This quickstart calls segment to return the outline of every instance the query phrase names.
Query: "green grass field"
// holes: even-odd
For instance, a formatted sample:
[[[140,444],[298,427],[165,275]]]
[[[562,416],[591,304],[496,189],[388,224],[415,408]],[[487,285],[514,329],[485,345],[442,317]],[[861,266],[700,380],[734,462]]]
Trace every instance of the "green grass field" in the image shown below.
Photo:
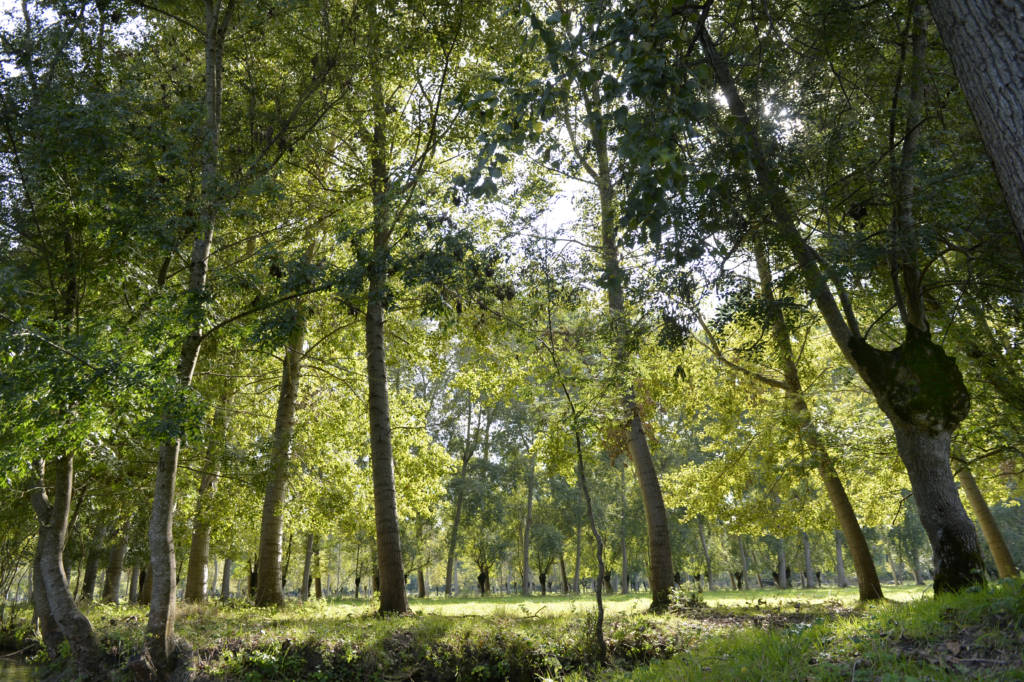
[[[508,596],[412,599],[413,616],[376,617],[372,600],[289,602],[284,609],[256,608],[240,602],[181,605],[176,629],[195,647],[199,679],[261,680],[534,679],[673,680],[728,680],[1024,679],[1024,581],[1002,581],[979,591],[933,599],[929,586],[886,586],[886,602],[859,606],[856,589],[717,591],[703,594],[703,600],[661,614],[648,614],[649,595],[642,593],[607,597],[605,636],[609,652],[608,665],[597,666],[592,645],[594,595]],[[125,660],[141,647],[146,614],[142,606],[93,605],[87,612],[107,649]]]

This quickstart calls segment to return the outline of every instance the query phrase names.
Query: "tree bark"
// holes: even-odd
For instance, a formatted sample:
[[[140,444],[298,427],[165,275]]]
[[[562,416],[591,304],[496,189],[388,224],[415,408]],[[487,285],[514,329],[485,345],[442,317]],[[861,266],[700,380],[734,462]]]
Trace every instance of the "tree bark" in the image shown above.
[[[296,405],[299,389],[302,357],[306,330],[305,315],[296,308],[295,326],[289,335],[285,348],[275,426],[269,453],[270,475],[265,489],[262,512],[256,592],[254,602],[258,606],[280,605],[284,604],[282,564],[283,508],[286,493],[292,441],[294,432]]]
[[[51,657],[57,657],[61,646],[66,640],[57,622],[53,616],[49,602],[41,567],[41,560],[43,535],[41,532],[37,537],[37,543],[33,563],[32,577],[33,581],[33,592],[32,592],[34,616],[38,626],[43,643]]]
[[[569,584],[567,578],[565,562],[564,552],[561,552],[559,558],[560,570],[561,574],[562,584],[562,590],[564,594],[569,594]]]
[[[127,541],[123,538],[116,538],[110,549],[104,584],[101,597],[104,602],[117,603],[120,597],[120,586],[124,565],[124,560],[127,550]]]
[[[1000,529],[972,474],[966,465],[961,465],[957,473],[957,477],[967,497],[976,518],[981,526],[983,535],[989,547],[995,561],[999,578],[1012,578],[1019,574]]]
[[[99,570],[99,566],[102,555],[101,549],[94,545],[88,551],[86,559],[86,566],[81,589],[80,600],[84,602],[93,602],[96,583]],[[98,542],[102,537],[102,532],[99,539],[94,539],[94,542]]]
[[[193,529],[184,597],[186,602],[203,602],[207,595],[209,552],[212,526],[211,517],[219,477],[220,455],[223,448],[223,439],[226,435],[230,391],[225,389],[215,409],[213,435],[207,445],[205,465],[207,469],[201,476],[193,522]]]
[[[220,599],[225,602],[231,598],[231,580],[234,563],[232,559],[229,557],[224,559]]]
[[[622,574],[620,593],[624,595],[629,593],[628,574],[627,539],[627,529],[626,520],[627,508],[625,472],[625,466],[620,471],[620,502],[622,509],[622,515],[620,527],[621,576]]]
[[[69,589],[62,558],[69,519],[74,467],[72,455],[65,455],[56,459],[53,466],[54,476],[53,499],[51,504],[46,492],[43,464],[39,464],[39,485],[31,492],[31,502],[39,523],[39,570],[52,617],[70,646],[74,663],[80,675],[90,679],[101,679],[105,676],[106,666],[103,654],[90,623],[77,607]]]
[[[314,537],[312,533],[308,533],[306,540],[302,583],[300,593],[301,601],[305,602],[309,598],[311,583],[311,574],[313,554]]]
[[[425,598],[427,595],[427,588],[424,573],[423,567],[418,567],[417,570],[418,598]]]
[[[780,538],[778,541],[778,561],[777,566],[778,576],[777,583],[780,588],[785,589],[791,588],[788,576],[788,570],[784,540]]]
[[[1007,202],[1014,225],[1017,245],[1024,258],[1024,78],[1024,13],[1017,2],[1001,0],[927,0],[930,10],[979,129]]]
[[[139,583],[141,567],[137,564],[133,564],[131,568],[129,583],[129,603],[137,603],[139,595]]]
[[[811,588],[815,586],[812,579],[814,573],[811,561],[811,551],[809,537],[806,531],[801,530],[801,538],[803,547],[804,559],[804,588]]]
[[[949,450],[950,435],[969,412],[969,395],[955,361],[930,339],[930,334],[909,321],[906,327],[907,337],[903,344],[887,352],[871,347],[861,336],[852,313],[845,319],[829,288],[827,276],[820,270],[816,253],[801,234],[776,167],[770,161],[726,63],[717,52],[705,28],[700,25],[698,37],[748,148],[750,161],[774,220],[776,231],[790,249],[812,297],[841,352],[865,382],[894,427],[899,455],[908,471],[920,514],[931,542],[936,570],[935,587],[937,592],[952,591],[983,582],[984,573],[976,534],[958,499],[950,471]]]
[[[229,0],[222,11],[220,2],[205,0],[205,64],[204,123],[202,127],[200,183],[199,234],[191,250],[187,291],[186,317],[189,331],[182,342],[176,373],[177,384],[183,389],[191,385],[203,338],[202,334],[205,318],[206,285],[211,248],[219,210],[218,189],[223,60],[223,50],[234,7],[234,0]],[[173,518],[177,469],[181,443],[180,437],[174,436],[159,447],[149,531],[150,568],[147,572],[152,591],[145,643],[146,652],[158,678],[166,679],[181,662],[186,668],[192,661],[176,661],[177,644],[174,633],[176,568],[173,535]]]
[[[582,523],[578,523],[576,530],[575,557],[574,568],[573,587],[572,589],[574,594],[580,594],[580,571],[581,567],[582,537]]]
[[[522,593],[523,596],[529,596],[531,591],[531,584],[532,578],[529,560],[533,497],[534,473],[536,461],[536,457],[532,456],[530,462],[530,466],[527,476],[527,489],[526,512],[524,522],[523,538]]]
[[[834,533],[836,556],[837,586],[841,588],[848,588],[848,581],[846,575],[844,558],[842,544],[842,535],[839,530],[835,530]]]
[[[626,421],[627,450],[633,463],[645,512],[648,537],[648,564],[652,595],[651,610],[662,611],[668,607],[670,590],[673,584],[670,534],[666,509],[640,413],[631,389],[623,397],[624,414]],[[598,186],[604,286],[607,290],[608,306],[617,327],[619,361],[624,367],[629,333],[625,316],[624,288],[626,275],[620,264],[614,189],[608,147],[607,130],[600,115],[594,115],[591,121],[591,137],[597,159],[597,168],[594,179]]]
[[[706,537],[703,516],[698,515],[697,520],[699,541],[701,546],[702,555],[704,559],[707,580],[708,584],[708,590],[712,591],[714,588],[712,580],[712,567]]]

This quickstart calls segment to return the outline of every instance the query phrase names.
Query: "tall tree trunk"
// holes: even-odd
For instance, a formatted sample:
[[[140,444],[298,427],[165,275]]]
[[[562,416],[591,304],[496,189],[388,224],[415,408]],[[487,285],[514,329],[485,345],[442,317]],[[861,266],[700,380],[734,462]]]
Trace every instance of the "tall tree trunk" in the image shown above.
[[[842,543],[842,535],[839,530],[835,530],[834,533],[836,556],[837,586],[841,588],[848,587],[848,583],[845,570],[845,566]],[[872,561],[872,566],[874,565]]]
[[[620,592],[624,595],[629,593],[628,572],[627,541],[627,531],[626,518],[627,508],[625,470],[624,466],[620,471],[620,503],[622,507],[622,515],[620,527],[621,576],[622,575]]]
[[[306,539],[302,582],[300,592],[301,601],[305,602],[309,598],[311,583],[314,537],[312,533],[308,533]]]
[[[575,556],[574,568],[573,587],[573,594],[580,594],[580,575],[581,563],[582,541],[582,523],[577,523],[576,531]]]
[[[212,527],[211,518],[219,476],[220,454],[223,448],[223,440],[226,434],[230,396],[230,390],[226,389],[222,394],[215,410],[213,434],[207,446],[205,462],[206,470],[201,476],[193,522],[193,529],[184,596],[186,602],[203,602],[207,595],[208,571],[210,540]]]
[[[842,312],[818,263],[817,255],[801,234],[778,171],[765,152],[760,135],[749,115],[728,67],[715,48],[704,26],[700,26],[698,35],[708,61],[724,94],[732,115],[746,141],[755,176],[774,219],[775,230],[790,249],[811,295],[836,343],[852,367],[860,374],[894,427],[899,455],[908,471],[919,511],[933,550],[936,592],[953,591],[984,581],[983,567],[976,534],[958,499],[950,471],[949,444],[951,434],[968,413],[969,396],[956,362],[931,340],[929,333],[908,322],[906,342],[887,352],[872,347],[862,338],[850,305]]]
[[[742,572],[739,578],[737,589],[746,589],[747,576],[749,571],[749,557],[747,553],[745,541],[743,536],[739,536],[739,548],[741,559]]]
[[[204,123],[202,127],[200,180],[201,190],[197,236],[191,251],[187,289],[186,318],[189,331],[182,342],[176,373],[177,382],[182,389],[191,385],[203,338],[207,292],[206,283],[213,238],[219,211],[219,152],[222,92],[223,50],[235,3],[229,0],[222,9],[220,1],[205,0],[205,64]],[[146,651],[158,677],[166,679],[180,663],[187,668],[192,661],[178,661],[175,655],[177,644],[174,632],[176,567],[173,534],[173,518],[177,469],[181,440],[175,435],[159,447],[149,530],[150,567],[148,573],[152,590],[145,643]]]
[[[427,589],[423,567],[422,566],[417,568],[417,574],[418,596],[420,598],[425,598],[427,595]]]
[[[809,537],[806,531],[801,530],[801,538],[803,547],[804,561],[804,588],[810,588],[814,587],[814,583],[812,579],[814,574],[813,568],[811,562],[811,550]]]
[[[139,588],[141,568],[138,564],[132,564],[129,584],[129,603],[137,603],[139,596]]]
[[[380,583],[380,613],[403,613],[408,611],[397,509],[386,365],[386,350],[384,336],[388,270],[392,222],[389,201],[391,181],[387,158],[387,115],[384,96],[383,75],[375,69],[371,76],[371,106],[373,121],[373,135],[370,152],[372,200],[372,249],[367,270],[368,288],[367,292],[365,326],[369,427],[376,534],[377,566]],[[379,31],[379,18],[375,6],[372,31]]]
[[[31,492],[31,502],[39,523],[39,570],[52,617],[70,646],[74,663],[80,675],[90,679],[104,677],[106,668],[103,654],[90,623],[77,607],[69,589],[63,563],[63,552],[69,519],[74,467],[72,455],[65,455],[56,459],[53,468],[54,476],[53,497],[52,504],[46,492],[44,464],[39,463],[39,485]]]
[[[1014,577],[1019,574],[1000,529],[972,474],[966,465],[961,465],[957,472],[957,477],[961,484],[973,511],[982,529],[983,535],[995,561],[999,577],[1004,578]]]
[[[84,602],[93,602],[95,590],[99,568],[100,561],[102,557],[102,550],[94,544],[88,551],[86,559],[86,565],[82,585],[80,600]],[[100,542],[102,538],[102,532],[100,538],[94,539],[94,543]]]
[[[101,598],[105,602],[118,603],[120,596],[120,586],[124,565],[124,561],[127,550],[127,540],[119,536],[110,547],[104,585]]]
[[[778,558],[777,567],[778,577],[777,582],[779,587],[783,589],[791,588],[788,576],[788,568],[784,541],[781,537],[778,541]]]
[[[1013,219],[1017,244],[1024,258],[1024,83],[1020,80],[1024,68],[1024,14],[1017,3],[1000,0],[928,0],[928,4],[993,164]]]
[[[228,557],[224,561],[221,589],[221,601],[228,601],[231,597],[231,580],[234,563],[232,558]]]
[[[578,427],[575,433],[577,452],[577,474],[578,482],[584,498],[589,523],[596,550],[597,566],[598,571],[595,580],[595,595],[597,607],[597,615],[594,628],[595,643],[598,661],[602,663],[607,660],[607,647],[603,636],[604,608],[602,594],[602,578],[605,574],[605,567],[603,555],[604,551],[603,539],[597,527],[585,471],[582,446]]]
[[[670,590],[673,584],[673,576],[670,535],[666,508],[638,406],[630,389],[623,397],[623,408],[628,425],[627,440],[629,456],[633,463],[645,512],[648,536],[648,563],[652,594],[651,610],[660,611],[668,607]],[[591,136],[597,158],[596,180],[599,195],[604,285],[607,289],[608,306],[617,326],[619,363],[625,365],[629,331],[625,311],[624,287],[626,275],[620,264],[615,196],[608,150],[608,133],[601,116],[594,116],[591,125]]]
[[[530,596],[532,579],[529,558],[532,518],[534,476],[536,460],[536,455],[531,457],[529,470],[527,474],[527,494],[522,546],[523,550],[522,581],[522,596]]]
[[[305,315],[296,308],[294,327],[289,336],[285,348],[275,426],[269,453],[269,467],[270,475],[264,492],[259,549],[256,592],[254,602],[256,606],[280,605],[284,604],[282,560],[283,522],[283,506],[286,493],[292,441],[294,432],[296,404],[299,390],[302,356],[304,349],[306,328]]]
[[[141,572],[141,581],[138,602],[143,605],[149,605],[152,593],[152,575],[149,562]]]
[[[714,588],[712,580],[712,567],[707,542],[703,517],[702,515],[698,515],[697,519],[698,529],[698,534],[705,566],[707,583],[708,583],[708,590],[712,591]]]
[[[803,395],[803,388],[790,338],[791,331],[779,307],[774,293],[772,268],[763,243],[755,240],[753,247],[762,297],[765,301],[771,325],[772,334],[782,372],[788,412],[801,439],[810,451],[817,471],[826,490],[834,512],[850,549],[857,573],[860,599],[864,601],[881,599],[883,595],[876,568],[861,527],[845,489],[837,473],[832,459],[820,436]]]
[[[559,561],[562,584],[562,588],[563,594],[569,594],[569,584],[567,578],[565,562],[564,551],[559,554]]]

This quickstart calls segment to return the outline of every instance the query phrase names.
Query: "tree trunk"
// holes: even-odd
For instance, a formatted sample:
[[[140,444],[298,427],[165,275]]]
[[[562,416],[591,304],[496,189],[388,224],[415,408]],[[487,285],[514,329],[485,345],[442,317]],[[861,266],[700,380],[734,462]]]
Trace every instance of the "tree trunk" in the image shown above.
[[[304,559],[303,575],[300,593],[301,601],[307,601],[310,593],[314,537],[312,533],[307,534]]]
[[[1024,258],[1024,82],[1020,79],[1024,68],[1024,15],[1018,3],[1001,0],[928,0],[928,4],[993,164],[1013,219],[1017,244]]]
[[[582,524],[578,522],[577,527],[575,550],[575,557],[574,568],[573,587],[572,589],[574,594],[580,594],[580,578],[582,541]]]
[[[323,599],[323,590],[322,577],[324,570],[321,566],[321,538],[316,535],[314,546],[314,575],[313,579],[314,587],[314,595],[317,600]]]
[[[777,568],[778,574],[777,583],[780,588],[787,590],[790,586],[784,539],[778,539],[778,559]]]
[[[225,389],[215,410],[213,434],[206,448],[206,471],[201,476],[193,522],[193,529],[186,580],[184,599],[188,602],[201,602],[206,600],[208,577],[209,549],[212,525],[211,518],[219,476],[220,453],[223,446],[222,441],[226,434],[230,393]]]
[[[559,557],[559,561],[562,584],[562,588],[563,594],[569,594],[569,584],[567,578],[565,563],[564,552],[562,552]]]
[[[80,600],[84,602],[93,602],[102,551],[98,547],[94,546],[88,550],[86,561],[85,573],[83,579]]]
[[[527,476],[527,488],[526,511],[524,522],[523,540],[522,591],[522,596],[529,596],[531,591],[531,584],[532,579],[529,558],[531,532],[532,516],[534,473],[536,461],[536,457],[532,456],[530,462],[530,467]]]
[[[386,114],[381,73],[375,71],[372,75],[373,138],[370,157],[373,200],[372,251],[369,266],[365,326],[369,427],[376,533],[377,560],[380,582],[380,613],[404,613],[408,611],[398,523],[385,355],[384,320],[391,232],[389,205],[390,174],[387,165]]]
[[[707,544],[703,516],[698,515],[697,519],[699,539],[704,560],[707,580],[708,584],[708,590],[712,591],[714,588],[712,581],[712,570],[710,556]]]
[[[640,413],[631,389],[623,397],[624,412],[629,423],[627,436],[628,452],[633,463],[645,512],[648,536],[648,564],[652,595],[651,610],[662,611],[668,607],[670,590],[673,584],[670,534],[666,509]],[[607,289],[608,306],[617,328],[619,362],[625,366],[629,330],[626,324],[624,295],[625,273],[621,267],[618,248],[618,232],[611,164],[609,160],[607,132],[600,116],[594,116],[591,125],[591,135],[598,163],[596,180],[599,195],[604,285]]]
[[[845,318],[828,286],[828,277],[820,269],[816,254],[800,232],[777,168],[771,163],[725,61],[719,56],[705,28],[701,26],[698,34],[709,63],[723,91],[732,114],[747,141],[751,164],[775,222],[775,229],[791,251],[809,291],[840,350],[869,387],[877,402],[894,426],[899,454],[908,471],[920,513],[932,545],[936,569],[936,591],[954,591],[983,581],[983,569],[976,535],[957,497],[951,473],[927,472],[939,465],[949,471],[949,436],[968,413],[969,396],[956,363],[931,341],[928,332],[908,323],[905,343],[887,352],[872,347],[861,337],[851,310]]]
[[[221,600],[226,601],[230,599],[231,595],[231,579],[234,561],[229,557],[224,560],[221,589]]]
[[[584,497],[589,524],[595,543],[598,573],[595,581],[595,595],[597,606],[597,616],[595,622],[595,641],[598,662],[603,663],[607,658],[607,646],[603,636],[604,609],[602,594],[602,578],[605,574],[605,567],[603,555],[603,539],[597,528],[585,472],[582,445],[578,429],[575,434],[577,450],[577,476],[579,485]]]
[[[848,587],[848,583],[845,570],[845,566],[842,543],[842,535],[839,530],[835,530],[834,534],[836,554],[837,586],[841,588]],[[872,566],[874,565],[872,561]]]
[[[427,590],[423,567],[419,567],[417,570],[418,598],[425,598],[427,595]]]
[[[1016,577],[1019,573],[1002,534],[970,470],[964,465],[959,468],[957,476],[974,513],[982,529],[982,533],[995,561],[999,577],[1004,578]]]
[[[190,387],[202,344],[205,319],[206,284],[211,249],[219,208],[219,154],[223,61],[223,49],[234,4],[229,2],[222,13],[219,1],[205,0],[205,91],[204,96],[205,118],[201,133],[202,161],[200,182],[199,233],[191,250],[185,314],[188,332],[182,342],[176,373],[177,382],[181,388]],[[145,643],[146,652],[159,678],[167,678],[179,663],[175,656],[177,645],[174,632],[176,590],[174,581],[176,573],[173,531],[176,477],[181,441],[176,435],[160,445],[158,453],[149,531],[151,601]],[[174,423],[172,415],[161,415]],[[187,668],[192,661],[181,661]]]
[[[43,536],[41,532],[37,537],[36,549],[33,562],[32,578],[33,582],[33,613],[38,626],[43,643],[51,657],[55,657],[59,655],[60,648],[66,639],[52,613],[47,594],[41,567],[41,560]]]
[[[984,581],[984,567],[975,530],[960,501],[953,478],[949,459],[951,432],[947,430],[937,431],[890,418],[896,433],[898,451],[907,469],[922,523],[932,545],[935,570],[934,585],[935,593],[956,591]]]
[[[772,333],[784,379],[788,414],[793,420],[801,440],[806,444],[816,464],[816,468],[828,495],[834,512],[848,544],[857,571],[860,597],[862,601],[881,599],[883,596],[875,565],[862,530],[845,489],[835,469],[832,459],[819,434],[803,395],[803,388],[790,338],[791,331],[776,302],[771,265],[762,242],[754,242],[753,247],[762,297],[766,301]]]
[[[102,596],[104,602],[118,603],[120,596],[120,585],[123,572],[124,559],[127,551],[127,541],[123,538],[117,538],[110,548]]]
[[[147,563],[141,574],[141,583],[138,602],[143,605],[149,605],[151,600],[152,590],[152,574],[149,562]]]
[[[621,573],[622,577],[620,593],[624,595],[629,593],[628,574],[627,537],[626,515],[627,510],[625,467],[620,470],[620,503],[622,507],[622,515],[620,528]]]
[[[812,578],[814,573],[811,561],[811,550],[808,533],[802,530],[801,535],[804,557],[804,588],[810,588],[815,587]]]
[[[737,589],[746,589],[746,583],[749,570],[749,558],[746,549],[746,545],[743,536],[739,536],[739,548],[741,559],[742,571],[738,583],[739,583]]]
[[[256,592],[254,602],[256,606],[283,605],[284,601],[283,589],[284,585],[282,568],[283,508],[286,493],[292,441],[294,432],[296,405],[299,389],[302,358],[304,350],[306,327],[305,314],[296,308],[293,329],[289,335],[285,348],[275,425],[269,453],[269,467],[270,475],[264,492],[259,549]]]
[[[129,583],[129,603],[137,603],[139,598],[139,588],[141,568],[138,564],[134,564],[131,568],[131,571]]]
[[[105,676],[104,656],[89,621],[79,610],[69,589],[62,558],[69,518],[73,478],[73,458],[68,454],[54,461],[54,491],[52,505],[47,495],[43,465],[39,464],[39,485],[31,492],[31,502],[39,523],[39,569],[50,612],[53,618],[70,647],[74,663],[81,675],[90,679],[99,679]]]

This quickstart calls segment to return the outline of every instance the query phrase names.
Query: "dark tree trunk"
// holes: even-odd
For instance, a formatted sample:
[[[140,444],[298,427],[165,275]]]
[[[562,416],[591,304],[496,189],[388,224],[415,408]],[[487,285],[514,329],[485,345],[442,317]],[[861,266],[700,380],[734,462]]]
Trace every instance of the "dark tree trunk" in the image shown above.
[[[93,601],[102,552],[98,547],[94,546],[89,549],[87,554],[85,571],[82,584],[80,600],[84,602],[89,602]]]
[[[928,4],[993,164],[1013,219],[1017,244],[1024,258],[1024,84],[1020,75],[1024,72],[1024,13],[1017,2],[1002,0],[928,0]]]
[[[287,484],[292,442],[294,432],[296,404],[298,397],[303,349],[305,341],[306,326],[304,314],[296,308],[294,322],[295,326],[289,335],[285,349],[275,424],[269,455],[270,476],[265,489],[262,513],[256,593],[254,601],[257,606],[284,605],[284,574],[282,569],[283,508]]]
[[[425,580],[424,571],[422,567],[418,567],[417,572],[418,596],[420,598],[425,598],[427,595],[427,588]]]
[[[710,556],[707,543],[703,516],[698,516],[697,520],[698,526],[698,532],[701,549],[704,560],[709,592],[714,589],[713,583],[711,578],[712,574],[712,570]]]
[[[546,596],[547,592],[546,586],[547,580],[547,574],[544,572],[539,573],[539,577],[541,585],[542,596]]]
[[[789,576],[790,572],[787,563],[784,539],[778,539],[778,553],[777,576],[776,581],[779,587],[783,589],[790,588]]]
[[[562,584],[562,589],[564,594],[569,594],[569,584],[567,578],[564,553],[563,551],[559,556],[559,561]]]
[[[224,560],[220,598],[223,602],[229,600],[231,596],[231,579],[234,563],[230,557]]]
[[[303,575],[300,593],[301,600],[304,602],[308,600],[310,592],[311,582],[311,577],[313,554],[314,538],[313,533],[308,533],[306,539],[303,570]]]
[[[193,529],[184,596],[186,602],[201,602],[206,599],[208,587],[209,550],[212,525],[212,512],[219,476],[220,452],[223,447],[222,441],[226,434],[230,393],[225,391],[215,409],[213,435],[206,449],[206,463],[207,471],[202,474],[193,519]]]
[[[522,578],[522,596],[529,596],[531,591],[531,576],[530,557],[529,553],[530,549],[532,518],[534,475],[534,471],[537,457],[533,456],[530,461],[530,466],[527,476],[527,488],[526,511],[524,522],[522,545],[523,551]]]
[[[149,605],[152,593],[152,575],[150,565],[148,561],[141,573],[141,583],[138,602],[143,605]]]
[[[801,538],[803,547],[804,559],[804,588],[810,588],[815,587],[812,578],[814,571],[811,562],[811,549],[808,535],[805,531],[801,531]]]

